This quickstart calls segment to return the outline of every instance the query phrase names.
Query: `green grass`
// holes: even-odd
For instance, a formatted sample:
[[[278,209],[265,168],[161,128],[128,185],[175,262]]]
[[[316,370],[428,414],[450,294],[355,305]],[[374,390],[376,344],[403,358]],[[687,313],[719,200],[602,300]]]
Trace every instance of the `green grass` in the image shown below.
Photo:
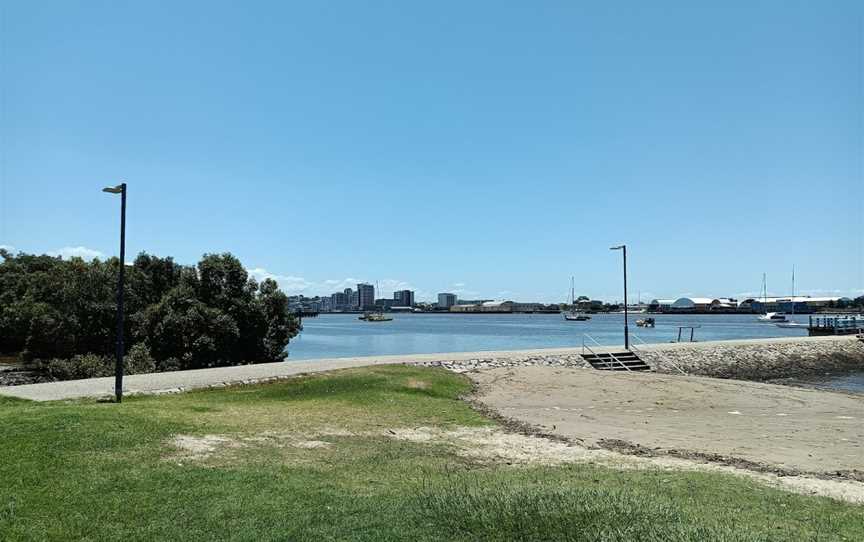
[[[406,442],[384,436],[388,428],[482,426],[491,424],[457,398],[471,388],[466,379],[440,370],[395,366],[344,371],[272,384],[158,397],[130,398],[121,405],[87,402],[39,404],[0,398],[0,540],[387,540],[778,540],[864,540],[864,507],[769,489],[740,478],[716,474],[651,471],[621,471],[582,464],[554,467],[521,467],[464,459],[445,444]],[[241,448],[228,448],[197,462],[179,455],[168,442],[175,435],[217,435],[238,440],[270,435],[326,440],[330,447],[310,449],[253,441]],[[314,436],[323,429],[331,435]]]

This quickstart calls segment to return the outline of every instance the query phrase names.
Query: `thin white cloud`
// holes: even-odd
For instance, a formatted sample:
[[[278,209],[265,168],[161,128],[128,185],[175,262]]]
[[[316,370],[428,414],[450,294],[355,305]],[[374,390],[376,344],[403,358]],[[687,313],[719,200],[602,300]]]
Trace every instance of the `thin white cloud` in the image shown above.
[[[807,289],[796,292],[796,294],[800,295],[823,296],[840,296],[855,292],[855,290],[827,289]]]
[[[365,281],[350,277],[342,279],[326,279],[318,284],[320,292],[317,292],[317,295],[329,295],[333,293],[340,292],[347,288],[356,289],[357,284]]]
[[[378,282],[378,290],[377,295],[380,297],[388,297],[392,296],[392,293],[399,290],[414,290],[411,284],[405,281],[394,279],[385,279]]]
[[[341,292],[347,288],[356,289],[358,283],[368,282],[375,285],[376,281],[364,280],[351,277],[340,279],[327,279],[319,281],[309,280],[303,277],[274,273],[264,268],[246,268],[249,275],[259,281],[269,278],[275,280],[284,292],[295,295],[302,294],[307,297],[322,296],[328,296],[337,292]],[[418,291],[409,282],[398,279],[385,279],[377,282],[378,287],[376,293],[377,298],[390,298],[395,291],[407,289],[415,291],[415,299],[426,299],[432,297],[428,292]]]
[[[17,249],[13,246],[9,245],[0,245],[0,249],[5,250],[11,253],[16,252]]]
[[[460,299],[466,299],[479,298],[480,296],[479,292],[474,290],[466,289],[462,288],[458,288],[450,291],[449,293],[453,293]]]
[[[301,277],[274,274],[263,268],[254,268],[252,269],[246,269],[248,273],[259,282],[267,279],[271,279],[277,282],[279,286],[284,292],[292,294],[301,293],[306,293],[314,284]]]
[[[433,302],[437,302],[437,293],[430,292],[425,290],[415,290],[415,301]]]
[[[859,295],[863,291],[854,289],[847,290],[837,289],[805,289],[796,291],[796,295],[801,296],[824,297],[853,297]],[[745,292],[738,294],[738,299],[757,298],[762,298],[762,292]],[[790,296],[789,292],[774,293],[769,291],[767,297],[779,297]]]
[[[467,288],[467,284],[463,282],[457,282],[452,284],[450,289],[446,290],[447,293],[451,293],[456,295],[458,299],[466,300],[471,299],[477,299],[481,298],[480,292],[469,288]]]
[[[78,257],[88,261],[95,259],[104,259],[106,258],[105,254],[97,250],[88,248],[83,246],[71,247],[67,246],[54,251],[47,252],[50,256],[59,256],[65,259],[68,259],[74,257]]]

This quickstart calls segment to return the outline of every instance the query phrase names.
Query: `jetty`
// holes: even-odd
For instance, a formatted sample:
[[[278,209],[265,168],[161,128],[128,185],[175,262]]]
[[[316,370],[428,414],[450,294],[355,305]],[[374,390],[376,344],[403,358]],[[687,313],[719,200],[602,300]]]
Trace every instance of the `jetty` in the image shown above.
[[[864,334],[864,318],[860,315],[828,315],[824,316],[810,316],[809,320],[808,331],[810,336],[843,335],[859,335]]]

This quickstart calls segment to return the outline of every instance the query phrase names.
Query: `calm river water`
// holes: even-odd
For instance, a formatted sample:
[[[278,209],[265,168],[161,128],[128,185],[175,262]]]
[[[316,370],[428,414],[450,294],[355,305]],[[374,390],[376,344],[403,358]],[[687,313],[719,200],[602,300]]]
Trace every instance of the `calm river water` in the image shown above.
[[[304,330],[288,344],[289,360],[378,355],[567,347],[581,346],[584,334],[588,334],[602,345],[623,345],[623,314],[597,314],[586,322],[567,322],[558,314],[455,315],[447,314],[394,314],[391,322],[368,323],[358,320],[356,314],[329,314],[303,320]],[[695,331],[696,341],[807,336],[806,330],[780,328],[772,324],[759,322],[754,315],[652,315],[658,323],[654,329],[637,328],[634,321],[646,315],[631,315],[630,331],[649,344],[676,340],[679,326],[700,326]],[[808,316],[796,316],[797,321],[806,323]],[[689,330],[684,331],[689,340]]]

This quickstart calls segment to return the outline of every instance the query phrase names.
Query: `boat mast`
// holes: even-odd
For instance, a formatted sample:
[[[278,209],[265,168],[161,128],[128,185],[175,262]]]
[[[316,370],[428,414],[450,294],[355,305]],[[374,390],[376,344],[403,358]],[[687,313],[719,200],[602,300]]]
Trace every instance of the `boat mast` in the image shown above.
[[[794,299],[795,295],[795,266],[793,263],[792,270],[792,296]]]
[[[792,270],[792,289],[791,308],[791,312],[794,316],[795,304],[795,266],[793,263]]]

